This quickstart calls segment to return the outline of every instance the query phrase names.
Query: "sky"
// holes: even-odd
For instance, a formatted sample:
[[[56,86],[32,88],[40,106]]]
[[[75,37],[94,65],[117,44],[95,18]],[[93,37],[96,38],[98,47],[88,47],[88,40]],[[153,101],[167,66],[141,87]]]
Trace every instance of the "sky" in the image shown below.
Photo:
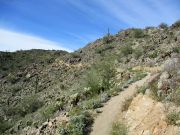
[[[14,51],[18,50],[39,49],[46,49],[65,50],[71,52],[76,50],[97,39],[103,37],[107,32],[109,27],[110,33],[114,34],[121,30],[134,27],[143,28],[147,26],[158,26],[162,22],[166,23],[170,25],[179,19],[180,19],[180,0],[0,0],[0,51]]]

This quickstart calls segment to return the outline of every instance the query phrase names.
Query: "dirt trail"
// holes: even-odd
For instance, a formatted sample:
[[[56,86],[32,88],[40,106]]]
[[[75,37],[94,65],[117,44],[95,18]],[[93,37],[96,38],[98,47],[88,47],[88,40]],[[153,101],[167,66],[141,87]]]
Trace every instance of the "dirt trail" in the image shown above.
[[[141,80],[136,82],[132,84],[126,89],[117,96],[112,98],[108,101],[102,109],[102,113],[101,114],[97,116],[93,125],[91,134],[89,135],[109,135],[111,128],[111,127],[113,123],[116,119],[121,111],[122,105],[123,107],[123,102],[128,98],[132,96],[136,93],[138,87],[143,86],[143,84],[154,77],[156,75],[151,76],[149,73],[146,77]]]

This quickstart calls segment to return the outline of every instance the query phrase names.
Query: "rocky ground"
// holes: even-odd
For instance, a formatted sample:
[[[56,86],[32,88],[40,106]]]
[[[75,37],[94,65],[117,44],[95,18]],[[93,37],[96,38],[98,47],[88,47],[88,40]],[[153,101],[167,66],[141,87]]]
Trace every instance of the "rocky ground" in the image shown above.
[[[157,102],[151,98],[149,96],[140,94],[134,98],[129,108],[124,117],[125,121],[126,121],[128,126],[129,126],[129,135],[177,135],[180,133],[180,129],[179,124],[180,124],[178,120],[176,121],[177,125],[176,126],[170,125],[166,122],[167,109],[165,104],[161,103],[162,102]],[[177,113],[180,113],[180,108],[176,108]]]

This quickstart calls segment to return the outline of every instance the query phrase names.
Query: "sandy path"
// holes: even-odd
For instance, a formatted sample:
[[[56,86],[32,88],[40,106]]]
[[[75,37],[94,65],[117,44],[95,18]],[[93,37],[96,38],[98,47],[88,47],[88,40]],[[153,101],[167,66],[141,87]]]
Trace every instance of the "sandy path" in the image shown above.
[[[128,98],[132,96],[136,93],[137,89],[137,87],[143,86],[144,83],[148,81],[151,77],[149,73],[146,77],[141,80],[136,82],[132,84],[126,89],[117,96],[114,97],[109,100],[102,109],[103,112],[99,115],[97,117],[95,120],[94,125],[93,123],[92,131],[90,135],[109,135],[111,128],[111,127],[113,123],[116,119],[116,118],[121,111],[122,106],[124,101]]]

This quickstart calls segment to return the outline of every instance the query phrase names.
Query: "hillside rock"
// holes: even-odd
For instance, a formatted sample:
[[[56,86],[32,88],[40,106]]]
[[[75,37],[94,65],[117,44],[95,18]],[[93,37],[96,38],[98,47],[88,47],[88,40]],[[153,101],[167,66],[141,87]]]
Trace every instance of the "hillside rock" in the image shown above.
[[[141,94],[136,97],[133,100],[125,116],[125,119],[129,127],[129,135],[176,135],[180,129],[180,127],[174,126],[168,126],[167,122],[166,124],[166,119],[165,106],[161,103],[153,100],[146,95],[141,95]]]

